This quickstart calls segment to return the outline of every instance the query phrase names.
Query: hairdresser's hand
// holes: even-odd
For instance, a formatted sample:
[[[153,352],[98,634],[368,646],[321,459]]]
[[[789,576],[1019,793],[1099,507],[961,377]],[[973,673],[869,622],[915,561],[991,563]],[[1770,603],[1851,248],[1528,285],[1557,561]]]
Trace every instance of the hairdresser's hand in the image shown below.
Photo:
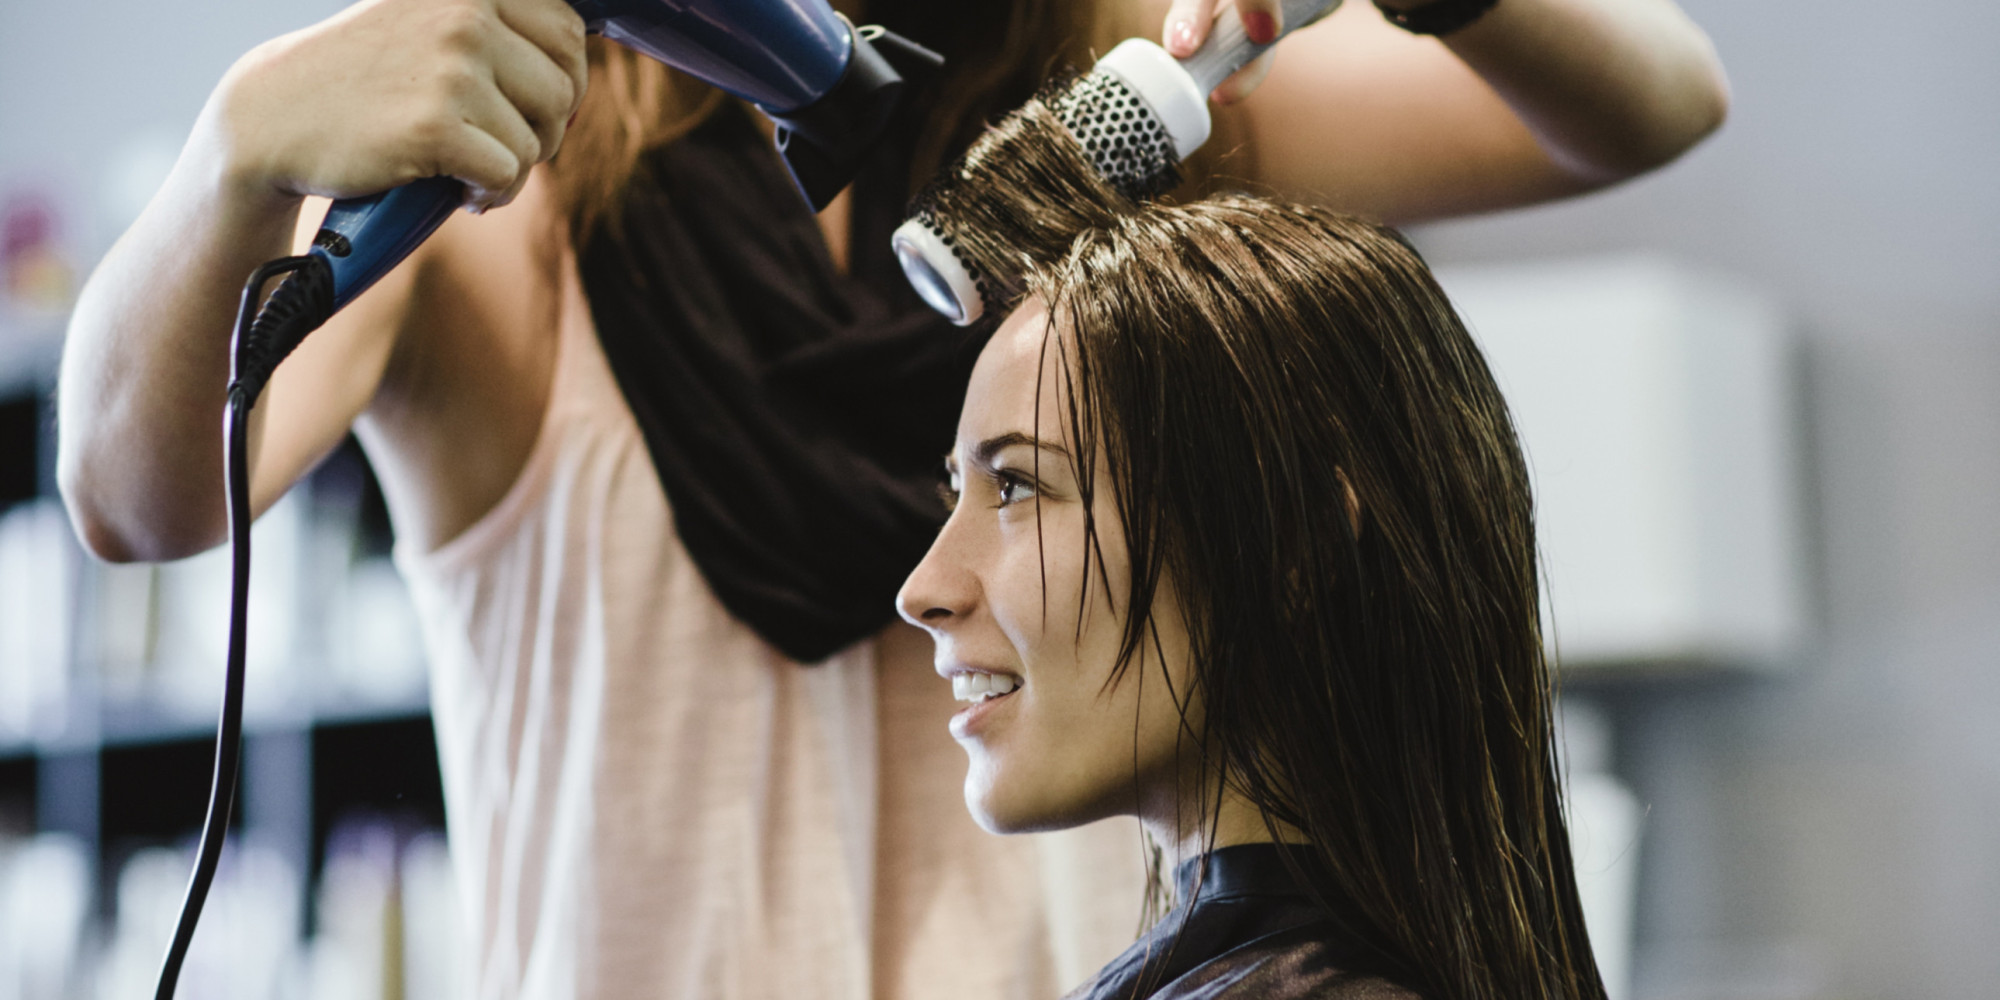
[[[1168,52],[1179,59],[1194,53],[1205,42],[1218,15],[1240,17],[1248,37],[1254,42],[1261,44],[1276,38],[1284,28],[1279,0],[1236,0],[1232,3],[1220,3],[1216,0],[1174,0],[1163,23],[1163,43]],[[1211,96],[1218,104],[1229,104],[1241,100],[1261,83],[1270,70],[1275,52],[1268,51],[1227,79],[1214,90]]]
[[[586,86],[585,25],[562,0],[364,0],[326,21],[252,49],[232,68],[205,109],[194,140],[209,145],[232,184],[248,195],[349,197],[370,194],[428,176],[450,175],[467,183],[468,206],[476,210],[507,203],[519,192],[533,164],[554,155]]]

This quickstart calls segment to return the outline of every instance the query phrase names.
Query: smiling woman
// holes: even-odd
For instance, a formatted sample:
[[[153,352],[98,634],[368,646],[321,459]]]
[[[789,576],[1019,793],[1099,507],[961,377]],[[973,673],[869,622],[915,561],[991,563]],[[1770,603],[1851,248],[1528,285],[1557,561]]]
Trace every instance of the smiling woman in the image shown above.
[[[953,717],[949,728],[972,757],[966,785],[967,806],[987,830],[1008,833],[1064,828],[1119,814],[1148,815],[1147,805],[1135,797],[1173,770],[1180,710],[1144,683],[1110,685],[1122,638],[1115,610],[1127,589],[1117,511],[1102,493],[1085,502],[1089,479],[1079,475],[1064,439],[1055,436],[1062,424],[1061,364],[1051,364],[1046,312],[1034,305],[1017,311],[999,331],[976,366],[950,467],[957,507],[928,556],[907,582],[902,597],[905,614],[936,636],[938,670],[952,681],[955,696],[973,703]],[[1170,667],[1176,687],[1185,687],[1186,634],[1176,614],[1154,614],[1157,642],[1140,653]]]
[[[949,463],[955,510],[899,597],[903,614],[935,637],[938,667],[967,706],[950,723],[970,762],[964,790],[971,813],[996,833],[1068,827],[1113,815],[1135,814],[1176,863],[1177,907],[1075,997],[1603,997],[1578,903],[1560,805],[1539,623],[1529,482],[1507,411],[1480,354],[1420,259],[1393,231],[1326,211],[1231,196],[1182,207],[1134,207],[1026,277],[1027,294],[978,359]]]

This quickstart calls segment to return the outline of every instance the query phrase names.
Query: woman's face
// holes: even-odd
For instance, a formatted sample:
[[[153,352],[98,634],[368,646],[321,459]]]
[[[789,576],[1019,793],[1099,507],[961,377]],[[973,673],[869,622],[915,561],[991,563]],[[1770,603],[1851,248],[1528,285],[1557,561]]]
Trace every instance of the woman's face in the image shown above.
[[[1122,813],[1171,820],[1181,719],[1168,683],[1184,697],[1188,672],[1187,633],[1164,584],[1153,614],[1159,646],[1149,642],[1118,684],[1108,687],[1125,624],[1129,564],[1102,454],[1094,455],[1094,517],[1103,573],[1093,559],[1085,581],[1085,513],[1073,474],[1060,349],[1042,304],[1031,301],[1008,318],[983,351],[972,376],[948,468],[958,501],[946,525],[898,596],[903,617],[930,632],[936,642],[935,667],[967,705],[950,720],[950,731],[970,756],[964,794],[970,811],[986,829],[1001,833],[1068,827]],[[1191,706],[1187,722],[1199,727],[1200,714]]]

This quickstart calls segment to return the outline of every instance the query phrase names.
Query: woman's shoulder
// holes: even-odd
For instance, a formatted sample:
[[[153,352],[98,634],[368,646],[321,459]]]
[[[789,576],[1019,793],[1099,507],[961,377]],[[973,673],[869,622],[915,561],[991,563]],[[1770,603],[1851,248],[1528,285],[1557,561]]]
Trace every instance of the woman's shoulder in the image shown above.
[[[1388,979],[1357,968],[1352,951],[1327,934],[1325,925],[1315,923],[1268,935],[1226,951],[1186,972],[1152,995],[1152,1000],[1219,1000],[1245,998],[1269,1000],[1421,1000],[1420,995]]]
[[[1380,974],[1386,961],[1346,929],[1347,924],[1300,887],[1276,844],[1246,844],[1220,848],[1208,854],[1204,879],[1194,861],[1183,862],[1176,874],[1179,897],[1194,901],[1171,912],[1089,984],[1071,995],[1072,1000],[1121,1000],[1138,995],[1157,1000],[1299,1000],[1312,997],[1342,1000],[1420,1000],[1419,994]]]

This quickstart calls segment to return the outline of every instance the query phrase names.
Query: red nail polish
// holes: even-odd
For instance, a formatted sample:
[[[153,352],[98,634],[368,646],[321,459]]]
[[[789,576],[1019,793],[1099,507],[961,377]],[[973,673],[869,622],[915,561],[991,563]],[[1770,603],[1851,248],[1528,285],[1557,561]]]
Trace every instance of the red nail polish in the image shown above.
[[[1250,41],[1260,45],[1269,44],[1276,39],[1277,29],[1275,20],[1270,13],[1263,11],[1252,11],[1244,14],[1244,21],[1246,34]]]

